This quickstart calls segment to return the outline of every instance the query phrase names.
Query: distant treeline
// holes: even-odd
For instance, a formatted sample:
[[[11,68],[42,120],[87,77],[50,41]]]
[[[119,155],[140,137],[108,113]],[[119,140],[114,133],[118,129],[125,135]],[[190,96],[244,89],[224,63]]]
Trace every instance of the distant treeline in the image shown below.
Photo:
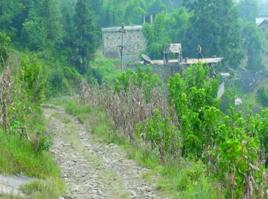
[[[148,45],[147,53],[153,58],[157,58],[161,57],[164,46],[171,42],[181,42],[183,45],[183,53],[185,57],[193,57],[197,54],[196,49],[199,44],[202,48],[202,53],[206,56],[221,56],[225,58],[225,65],[235,68],[241,65],[241,60],[246,60],[244,65],[253,70],[258,70],[262,68],[261,56],[262,54],[264,35],[255,24],[255,19],[258,14],[258,5],[256,0],[243,0],[235,4],[233,0],[195,0],[191,1],[175,0],[130,0],[126,1],[120,0],[67,0],[63,1],[51,0],[14,0],[12,1],[0,1],[0,8],[1,12],[0,19],[0,31],[9,35],[15,45],[21,47],[34,51],[45,51],[49,49],[73,66],[82,74],[86,74],[90,68],[90,63],[94,58],[95,53],[100,44],[101,32],[99,27],[110,26],[118,26],[123,23],[129,25],[143,23],[143,16],[150,15],[154,15],[154,21],[152,24],[148,23],[144,26],[144,33],[147,39]]]

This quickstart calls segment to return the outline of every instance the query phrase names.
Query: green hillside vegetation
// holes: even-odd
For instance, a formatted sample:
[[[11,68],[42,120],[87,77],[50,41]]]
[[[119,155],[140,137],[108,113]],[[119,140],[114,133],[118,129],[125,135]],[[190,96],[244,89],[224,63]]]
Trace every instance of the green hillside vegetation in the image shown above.
[[[218,87],[222,80],[219,75],[215,78],[210,77],[210,66],[199,64],[191,66],[180,74],[175,74],[169,78],[168,82],[164,82],[148,67],[141,66],[134,70],[119,71],[119,60],[105,58],[99,50],[101,43],[101,27],[139,24],[143,24],[143,16],[154,15],[154,23],[144,23],[143,32],[148,44],[146,53],[152,58],[160,59],[165,46],[172,42],[182,42],[184,57],[197,57],[196,46],[202,45],[204,57],[223,56],[225,61],[217,67],[216,71],[230,70],[238,73],[241,69],[255,73],[261,73],[267,69],[265,46],[268,37],[255,25],[255,19],[258,14],[257,1],[245,0],[235,3],[231,0],[182,1],[178,0],[133,0],[129,1],[115,0],[70,0],[66,1],[48,0],[0,1],[0,81],[0,174],[22,174],[42,180],[23,187],[23,191],[35,198],[57,198],[64,193],[64,186],[60,176],[60,171],[49,151],[54,137],[47,132],[42,105],[48,103],[55,103],[65,108],[68,113],[76,116],[102,141],[121,145],[128,153],[129,157],[152,170],[145,179],[153,181],[158,173],[157,187],[174,198],[267,198],[268,134],[268,112],[267,107],[268,93],[266,80],[253,93],[243,93],[239,85],[234,82],[230,83],[222,99],[217,98]],[[234,106],[234,101],[237,96],[243,97],[243,105]]]

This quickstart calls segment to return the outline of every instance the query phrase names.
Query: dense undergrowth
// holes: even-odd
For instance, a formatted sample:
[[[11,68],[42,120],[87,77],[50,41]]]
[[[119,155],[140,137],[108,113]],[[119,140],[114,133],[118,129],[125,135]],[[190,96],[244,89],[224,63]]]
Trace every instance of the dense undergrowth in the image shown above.
[[[26,175],[37,179],[35,183],[40,183],[39,189],[32,188],[29,194],[32,198],[58,198],[63,191],[63,184],[60,177],[60,171],[54,160],[48,150],[52,143],[52,139],[45,129],[45,121],[41,105],[48,95],[48,86],[50,83],[47,77],[47,72],[49,68],[46,62],[36,54],[25,52],[24,53],[9,49],[9,43],[10,39],[4,34],[0,35],[1,42],[7,45],[1,45],[0,57],[2,61],[1,65],[0,88],[0,154],[0,173],[7,175],[11,174],[18,175]],[[30,187],[31,185],[26,185]]]
[[[0,159],[0,173],[7,174],[20,174],[42,179],[26,187],[24,191],[29,194],[34,198],[57,198],[63,191],[63,184],[60,178],[60,172],[50,153],[48,151],[52,143],[52,139],[45,129],[45,120],[42,109],[41,104],[47,100],[58,96],[67,95],[74,95],[79,88],[81,80],[84,79],[92,83],[112,82],[118,73],[115,69],[117,61],[104,58],[99,52],[91,64],[92,68],[83,77],[73,65],[72,67],[63,55],[55,52],[56,49],[50,48],[37,51],[32,51],[22,48],[11,42],[10,37],[4,33],[0,33],[0,110],[0,150],[1,154]],[[87,112],[87,107],[81,107],[82,111]]]
[[[94,132],[104,137],[110,142],[117,142],[130,150],[130,156],[151,169],[156,173],[160,173],[159,188],[184,198],[233,198],[266,198],[267,184],[266,180],[267,144],[267,109],[253,114],[248,112],[240,107],[233,107],[224,100],[234,97],[225,96],[222,100],[217,98],[218,80],[209,77],[209,66],[199,64],[189,67],[182,75],[177,74],[170,78],[167,86],[162,87],[157,78],[149,69],[123,72],[117,79],[113,87],[88,85],[82,82],[80,102],[86,109],[70,101],[66,109],[70,113],[78,116],[85,123],[90,122]],[[85,109],[89,114],[90,120],[85,115]],[[227,104],[223,110],[223,103]]]

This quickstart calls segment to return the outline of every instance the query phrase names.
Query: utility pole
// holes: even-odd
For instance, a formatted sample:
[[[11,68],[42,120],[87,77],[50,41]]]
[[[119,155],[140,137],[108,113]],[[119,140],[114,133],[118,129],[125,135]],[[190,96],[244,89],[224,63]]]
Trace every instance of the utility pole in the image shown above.
[[[121,34],[121,45],[119,45],[120,56],[121,62],[121,71],[123,71],[123,59],[124,45],[124,34],[126,33],[126,29],[125,28],[123,23],[119,31]]]

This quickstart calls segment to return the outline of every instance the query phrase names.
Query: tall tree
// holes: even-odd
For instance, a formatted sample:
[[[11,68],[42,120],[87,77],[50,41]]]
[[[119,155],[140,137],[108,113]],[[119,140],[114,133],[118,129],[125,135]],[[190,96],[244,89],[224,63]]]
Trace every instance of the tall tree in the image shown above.
[[[75,35],[73,17],[73,6],[70,4],[65,4],[62,9],[61,22],[63,26],[63,33],[62,40],[60,45],[60,49],[67,59],[68,62],[71,63],[72,57],[73,56],[72,54],[74,46],[74,42],[73,42]]]
[[[241,49],[241,45],[240,30],[237,11],[233,2],[233,0],[194,0],[190,6],[194,14],[191,20],[191,27],[187,34],[188,40],[185,42],[186,46],[186,54],[191,55],[196,54],[196,49],[199,44],[202,46],[204,56],[211,56],[215,55],[225,57],[225,63],[232,67],[237,67],[239,64],[242,57]]]
[[[143,32],[146,38],[148,44],[147,49],[148,52],[150,57],[155,59],[158,58],[162,58],[162,53],[166,45],[171,42],[171,40],[170,36],[167,31],[171,21],[169,15],[165,13],[162,13],[156,16],[154,23],[150,24],[145,24],[144,29],[143,27]]]
[[[241,0],[238,5],[239,15],[241,18],[247,21],[255,22],[256,18],[258,14],[258,5],[256,0]]]
[[[89,65],[89,61],[93,59],[99,43],[99,31],[96,24],[96,19],[93,12],[92,7],[91,1],[89,0],[78,0],[76,6],[74,18],[74,29],[75,33],[74,44],[74,51],[73,55],[74,55],[73,63],[77,68],[78,71],[82,74],[83,74],[87,73]]]
[[[190,16],[186,9],[184,8],[179,8],[181,9],[177,9],[173,12],[169,13],[163,13],[157,14],[153,23],[147,23],[144,25],[143,32],[147,41],[147,52],[151,58],[162,58],[162,53],[165,47],[171,42],[177,43],[181,43],[186,39],[183,39],[187,36],[185,34],[189,27],[189,20]]]
[[[23,1],[19,0],[5,1],[7,0],[1,0],[0,3],[0,30],[5,32],[14,37],[18,35],[17,34],[19,27],[17,26],[17,22],[21,20],[20,19],[18,16],[24,11],[24,8]]]
[[[23,37],[25,40],[25,45],[31,49],[36,50],[45,48],[49,46],[53,47],[57,41],[58,42],[61,36],[62,30],[61,32],[59,5],[57,0],[35,0],[31,2],[29,9],[29,13],[27,18],[23,24]]]
[[[264,38],[261,31],[256,25],[257,24],[250,22],[248,22],[243,24],[242,32],[243,44],[244,49],[247,57],[247,68],[251,70],[255,70],[255,71],[259,70],[263,68],[262,62],[263,42]]]

